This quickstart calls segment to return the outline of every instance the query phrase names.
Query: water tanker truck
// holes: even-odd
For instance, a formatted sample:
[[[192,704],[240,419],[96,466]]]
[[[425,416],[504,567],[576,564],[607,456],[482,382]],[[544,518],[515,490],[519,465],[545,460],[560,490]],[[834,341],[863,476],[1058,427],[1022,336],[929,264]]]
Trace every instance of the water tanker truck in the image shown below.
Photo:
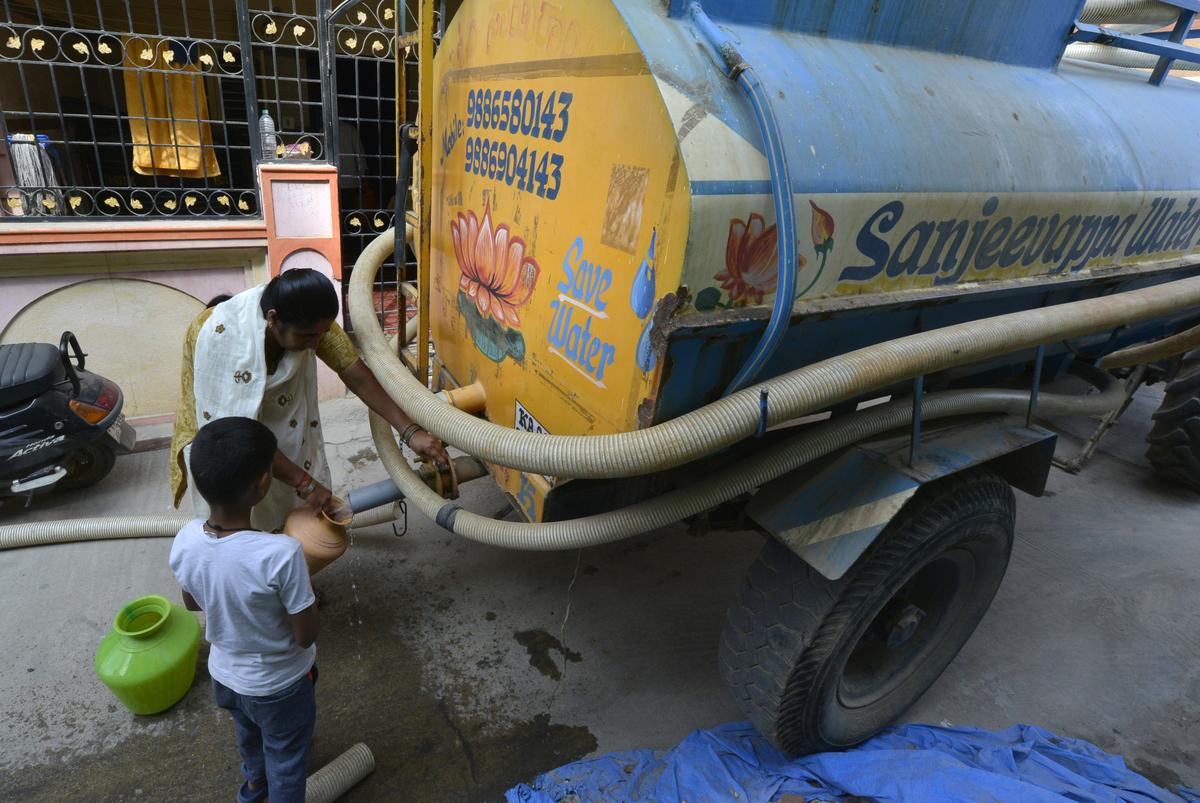
[[[1200,487],[1200,363],[1184,354],[1200,342],[1200,155],[1200,89],[1185,77],[1197,58],[1186,42],[1195,3],[917,0],[703,0],[465,0],[449,23],[421,87],[427,128],[416,164],[409,241],[426,261],[418,277],[433,348],[430,389],[405,366],[377,326],[361,333],[364,354],[391,393],[424,427],[483,462],[526,521],[500,521],[471,513],[439,495],[410,470],[385,423],[372,422],[383,460],[409,502],[461,536],[519,549],[578,549],[687,519],[757,528],[768,538],[728,611],[718,669],[744,714],[780,748],[796,753],[853,745],[900,715],[944,670],[981,620],[1005,573],[1014,538],[1014,488],[1040,496],[1054,457],[1055,437],[1035,416],[1108,416],[1108,425],[1142,380],[1168,381],[1147,454],[1170,480]],[[389,234],[371,245],[353,272],[350,308],[355,321],[371,320],[371,282],[395,243]],[[1069,394],[1043,389],[1070,372],[1091,388]]]

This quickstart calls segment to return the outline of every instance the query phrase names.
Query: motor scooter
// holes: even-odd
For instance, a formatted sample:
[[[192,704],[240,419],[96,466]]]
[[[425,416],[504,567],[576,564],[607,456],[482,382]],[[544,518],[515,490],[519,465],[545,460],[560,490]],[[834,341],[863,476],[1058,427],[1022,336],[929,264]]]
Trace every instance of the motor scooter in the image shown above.
[[[73,333],[63,332],[57,347],[44,343],[21,343],[0,345],[0,498],[28,497],[55,489],[78,489],[97,484],[112,471],[118,455],[132,451],[137,435],[122,413],[123,393],[114,382],[85,369],[86,356]]]

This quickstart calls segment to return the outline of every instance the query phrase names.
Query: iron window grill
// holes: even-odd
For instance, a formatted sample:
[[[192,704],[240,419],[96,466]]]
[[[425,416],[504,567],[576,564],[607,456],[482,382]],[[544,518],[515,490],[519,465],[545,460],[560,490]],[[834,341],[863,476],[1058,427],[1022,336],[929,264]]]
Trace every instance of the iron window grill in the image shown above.
[[[370,239],[394,224],[396,207],[410,208],[409,198],[396,199],[396,53],[403,53],[407,87],[404,115],[416,120],[416,38],[416,3],[389,0],[0,0],[0,220],[21,220],[255,218],[262,216],[255,163],[305,161],[337,165],[344,277]],[[400,331],[412,311],[399,286],[416,274],[411,252],[399,269],[389,260],[377,281],[377,311],[388,332]],[[274,134],[259,129],[264,109],[274,122]]]
[[[325,38],[321,19],[328,11],[327,3],[316,0],[238,0],[245,5],[243,31],[249,30],[248,47],[251,54],[250,73],[254,81],[247,88],[247,94],[255,98],[259,111],[268,111],[275,126],[274,136],[258,133],[255,143],[258,147],[258,159],[268,161],[313,160],[329,161],[327,124],[330,116],[326,100],[331,93],[323,67]],[[257,132],[262,117],[254,113],[254,125]]]
[[[392,75],[396,0],[353,0],[334,7],[327,0],[0,0],[0,215],[53,220],[76,218],[258,217],[261,213],[255,170],[256,161],[336,161],[338,128],[394,125],[390,94],[354,104],[343,113],[354,116],[361,107],[366,119],[337,119],[334,59],[376,63],[375,92],[394,92]],[[362,171],[377,184],[379,172],[395,168],[393,151],[371,156]],[[276,131],[264,137],[259,125],[265,109]],[[362,84],[353,70],[343,81]]]
[[[236,17],[219,0],[203,3],[192,0],[0,0],[0,109],[0,202],[0,214],[53,219],[67,217],[130,217],[253,216],[259,214],[244,88],[245,57]]]
[[[332,133],[338,154],[339,196],[344,283],[348,285],[354,262],[372,238],[394,225],[396,204],[396,30],[408,21],[396,19],[396,5],[388,0],[376,3],[366,0],[348,0],[335,7],[331,16],[331,45],[337,125]],[[401,277],[392,258],[382,264],[375,286],[375,311],[387,333],[400,332],[413,310],[401,291]],[[347,321],[352,332],[353,321]]]

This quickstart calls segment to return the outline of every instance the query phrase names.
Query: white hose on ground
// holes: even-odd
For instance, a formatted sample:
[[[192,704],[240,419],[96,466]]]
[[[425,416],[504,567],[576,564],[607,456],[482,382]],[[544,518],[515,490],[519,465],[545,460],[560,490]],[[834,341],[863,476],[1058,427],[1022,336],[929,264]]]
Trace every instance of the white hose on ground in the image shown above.
[[[357,743],[348,750],[307,778],[306,786],[305,803],[332,803],[363,779],[375,769],[375,760],[369,748],[364,743]]]
[[[491,546],[530,551],[573,549],[603,544],[651,531],[705,511],[748,492],[807,463],[884,432],[908,425],[912,417],[912,400],[904,399],[824,422],[769,447],[699,481],[622,509],[570,520],[542,523],[509,522],[478,515],[459,508],[434,493],[408,465],[387,421],[371,413],[371,428],[378,454],[389,475],[413,506],[456,534]],[[986,413],[1024,414],[1030,401],[1028,391],[987,389],[940,392],[927,395],[922,404],[922,419],[926,421],[953,416]],[[1124,399],[1124,387],[1110,378],[1099,380],[1103,385],[1102,393],[1086,396],[1039,394],[1038,415],[1102,415],[1118,407]]]
[[[36,522],[0,526],[0,551],[17,548],[86,541],[137,538],[172,537],[193,517],[181,514],[144,516],[127,516]]]
[[[28,547],[101,540],[172,537],[193,517],[186,514],[169,514],[163,515],[100,517],[23,523],[0,526],[0,551]],[[399,517],[396,504],[390,504],[355,515],[350,527],[363,528],[394,521]]]
[[[1178,280],[1162,285],[967,322],[884,342],[797,369],[750,387],[671,420],[639,430],[611,435],[570,436],[529,433],[479,419],[441,400],[409,372],[391,349],[373,311],[372,287],[379,268],[395,246],[391,229],[372,240],[357,261],[351,278],[349,303],[363,357],[387,392],[413,420],[445,442],[487,462],[525,471],[572,478],[599,478],[635,476],[685,464],[755,435],[760,425],[760,390],[769,392],[766,426],[781,424],[859,396],[863,393],[922,375],[1175,312],[1200,304],[1200,277]]]

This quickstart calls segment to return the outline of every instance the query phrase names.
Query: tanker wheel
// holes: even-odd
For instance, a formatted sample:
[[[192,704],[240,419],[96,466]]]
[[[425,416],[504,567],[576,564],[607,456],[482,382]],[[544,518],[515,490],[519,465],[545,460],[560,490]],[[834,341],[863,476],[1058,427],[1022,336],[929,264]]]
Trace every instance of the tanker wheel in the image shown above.
[[[1184,355],[1174,379],[1166,384],[1164,398],[1157,412],[1153,414],[1154,425],[1147,439],[1149,446],[1145,454],[1159,476],[1200,492],[1200,349]]]
[[[67,474],[57,485],[58,489],[68,490],[85,488],[97,484],[111,472],[115,465],[117,457],[116,450],[101,441],[84,446],[70,454],[65,464]]]
[[[743,713],[775,746],[792,755],[849,747],[870,737],[904,712],[942,673],[981,621],[1005,573],[1013,541],[1015,502],[1009,484],[987,469],[973,469],[924,486],[841,580],[829,581],[774,538],[764,546],[729,610],[719,650],[720,671]]]

